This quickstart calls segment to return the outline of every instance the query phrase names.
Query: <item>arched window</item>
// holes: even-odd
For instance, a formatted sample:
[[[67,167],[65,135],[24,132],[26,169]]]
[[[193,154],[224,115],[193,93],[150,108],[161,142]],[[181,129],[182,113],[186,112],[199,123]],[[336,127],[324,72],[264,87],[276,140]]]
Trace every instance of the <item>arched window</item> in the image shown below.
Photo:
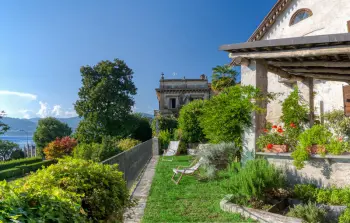
[[[309,17],[313,15],[312,11],[310,9],[304,8],[302,9],[300,9],[295,12],[290,21],[290,26],[291,26]]]

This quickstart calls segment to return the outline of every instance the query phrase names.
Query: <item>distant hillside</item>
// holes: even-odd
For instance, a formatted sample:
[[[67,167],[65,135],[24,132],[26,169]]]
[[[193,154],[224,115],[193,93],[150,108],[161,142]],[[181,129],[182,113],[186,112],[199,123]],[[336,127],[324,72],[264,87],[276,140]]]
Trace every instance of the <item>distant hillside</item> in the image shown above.
[[[10,130],[4,134],[6,135],[4,136],[25,136],[27,131],[29,135],[33,135],[36,129],[38,122],[41,118],[21,119],[17,118],[3,117],[2,122],[10,126]],[[71,127],[74,132],[76,129],[81,119],[78,117],[73,117],[71,118],[57,118],[61,121],[67,124]],[[24,130],[25,131],[20,131],[20,130]]]
[[[6,135],[4,136],[25,136],[27,131],[29,135],[33,135],[36,129],[38,122],[41,118],[22,119],[16,118],[4,117],[1,121],[10,126],[10,130],[4,134]],[[74,117],[70,118],[58,118],[58,120],[65,123],[72,128],[73,131],[75,131],[81,119],[81,118],[77,117]],[[148,118],[153,119],[154,117],[153,115],[144,113],[139,113],[142,115]],[[25,131],[20,131],[20,130],[24,130]]]

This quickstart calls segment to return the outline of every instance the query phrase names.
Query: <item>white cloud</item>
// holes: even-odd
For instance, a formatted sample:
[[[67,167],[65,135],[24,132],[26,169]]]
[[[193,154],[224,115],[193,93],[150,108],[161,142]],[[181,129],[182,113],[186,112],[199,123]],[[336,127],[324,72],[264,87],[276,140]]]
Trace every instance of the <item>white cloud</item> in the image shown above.
[[[28,119],[32,117],[31,116],[29,113],[32,113],[32,110],[22,109],[23,110],[18,110],[20,111],[18,112],[22,114],[24,119]]]
[[[39,100],[40,107],[39,111],[35,114],[39,115],[39,117],[44,118],[48,116],[49,112],[48,104],[44,102],[40,101]]]
[[[28,93],[18,92],[12,91],[0,90],[0,95],[11,95],[21,97],[27,98],[31,100],[35,100],[37,99],[37,95],[32,94]]]
[[[76,112],[77,111],[72,110],[74,111],[66,111],[64,112],[64,116],[68,118],[70,117],[74,117],[78,116]]]
[[[51,113],[52,114],[55,116],[60,116],[61,114],[61,106],[59,105],[54,105],[52,110]]]

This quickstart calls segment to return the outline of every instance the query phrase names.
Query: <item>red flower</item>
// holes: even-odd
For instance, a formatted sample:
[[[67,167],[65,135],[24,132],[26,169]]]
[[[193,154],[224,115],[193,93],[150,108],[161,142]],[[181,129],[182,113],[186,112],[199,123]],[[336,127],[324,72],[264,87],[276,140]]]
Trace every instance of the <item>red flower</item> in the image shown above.
[[[344,138],[340,137],[337,139],[341,142],[344,140],[342,139]]]
[[[276,130],[280,133],[283,133],[284,132],[282,128],[283,127],[280,127]]]
[[[296,128],[296,125],[292,122],[291,124],[290,122],[290,127],[292,128]]]
[[[267,149],[272,149],[273,148],[273,144],[268,144],[267,147]]]
[[[266,133],[268,132],[268,129],[266,129],[262,130]]]
[[[276,129],[277,127],[277,125],[274,125],[271,127]]]

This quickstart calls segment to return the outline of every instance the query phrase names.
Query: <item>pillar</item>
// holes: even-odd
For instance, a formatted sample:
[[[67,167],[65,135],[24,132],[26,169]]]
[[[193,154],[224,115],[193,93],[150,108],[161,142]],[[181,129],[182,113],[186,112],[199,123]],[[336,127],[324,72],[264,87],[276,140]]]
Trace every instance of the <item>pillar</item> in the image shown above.
[[[310,110],[309,117],[309,121],[310,127],[312,127],[314,123],[314,83],[314,79],[310,77],[309,77],[307,78],[306,78],[302,81],[298,81],[297,85],[298,85],[299,92],[304,102],[309,105],[309,112]]]
[[[244,130],[243,137],[243,145],[242,162],[244,163],[248,160],[255,158],[256,144],[257,139],[262,132],[265,127],[266,123],[266,114],[267,102],[261,101],[257,104],[262,108],[265,109],[265,112],[259,113],[254,112],[251,114],[252,118],[252,126]],[[267,94],[267,63],[263,60],[250,61],[252,62],[248,65],[241,65],[241,85],[244,86],[250,85],[260,89],[262,93]]]

